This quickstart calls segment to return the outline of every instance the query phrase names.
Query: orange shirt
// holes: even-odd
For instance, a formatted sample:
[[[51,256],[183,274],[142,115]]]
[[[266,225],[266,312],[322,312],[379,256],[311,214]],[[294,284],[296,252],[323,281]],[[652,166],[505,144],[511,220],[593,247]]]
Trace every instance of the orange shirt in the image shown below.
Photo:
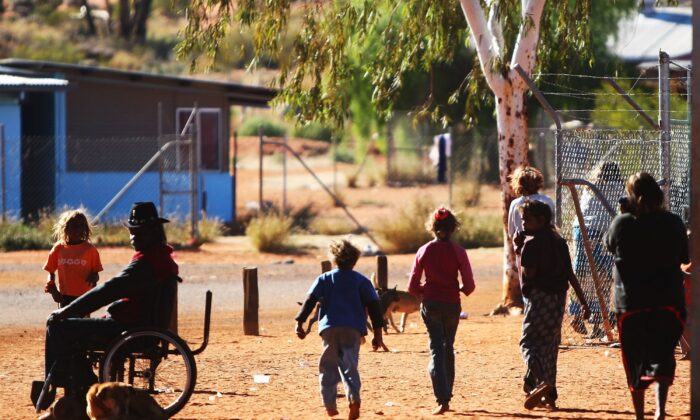
[[[69,245],[61,243],[56,244],[51,250],[47,261],[43,268],[45,270],[52,273],[57,271],[57,287],[60,293],[67,296],[76,297],[83,294],[93,287],[87,281],[88,275],[93,272],[98,272],[103,270],[98,252],[94,245],[87,241],[82,243],[74,245]]]

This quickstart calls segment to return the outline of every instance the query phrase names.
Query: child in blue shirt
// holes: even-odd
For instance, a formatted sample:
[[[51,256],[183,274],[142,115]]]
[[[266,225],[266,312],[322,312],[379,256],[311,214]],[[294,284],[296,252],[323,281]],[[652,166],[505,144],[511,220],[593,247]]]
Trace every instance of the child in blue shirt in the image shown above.
[[[349,403],[349,419],[359,418],[360,408],[360,391],[361,383],[358,370],[359,352],[362,337],[367,334],[366,317],[368,312],[372,321],[373,335],[372,345],[374,350],[382,345],[382,316],[379,298],[370,280],[353,269],[360,255],[360,251],[347,240],[331,242],[329,256],[338,268],[325,273],[315,280],[308,292],[308,296],[296,318],[296,335],[302,340],[306,335],[303,325],[316,304],[320,303],[318,314],[318,329],[324,345],[319,362],[319,376],[322,400],[328,415],[332,417],[338,414],[336,402],[337,384],[342,380]]]

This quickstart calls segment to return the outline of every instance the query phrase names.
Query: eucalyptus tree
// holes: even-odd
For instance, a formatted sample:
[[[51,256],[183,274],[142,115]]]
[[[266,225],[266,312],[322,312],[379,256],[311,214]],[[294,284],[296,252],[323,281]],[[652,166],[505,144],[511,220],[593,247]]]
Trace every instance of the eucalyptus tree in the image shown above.
[[[508,182],[509,176],[516,167],[528,164],[528,135],[527,85],[514,69],[517,63],[528,73],[557,65],[563,73],[572,61],[585,62],[591,59],[591,0],[548,1],[544,0],[414,0],[393,1],[379,0],[296,1],[283,0],[193,0],[187,9],[188,23],[178,48],[178,56],[195,60],[202,52],[214,59],[221,41],[234,22],[252,31],[255,56],[250,65],[255,66],[260,57],[277,57],[282,47],[281,38],[287,31],[291,16],[302,16],[288,61],[282,62],[274,85],[280,90],[275,102],[286,105],[298,122],[314,120],[331,121],[340,125],[348,115],[350,98],[358,73],[351,71],[352,55],[360,51],[364,72],[359,76],[372,85],[372,104],[382,118],[390,116],[408,73],[417,70],[429,72],[435,65],[452,61],[461,43],[469,43],[475,50],[478,63],[464,70],[465,80],[449,97],[448,104],[466,98],[463,118],[468,123],[474,123],[474,117],[483,106],[491,106],[495,111],[498,133],[499,163],[504,231],[509,204],[514,197]],[[504,233],[504,256],[503,299],[494,312],[523,307],[511,239]],[[429,93],[424,105],[416,114],[430,117],[447,125],[453,123],[443,104],[436,103]],[[374,36],[379,36],[381,48],[371,48],[364,54],[364,47],[369,46]],[[600,1],[612,9],[615,2]]]

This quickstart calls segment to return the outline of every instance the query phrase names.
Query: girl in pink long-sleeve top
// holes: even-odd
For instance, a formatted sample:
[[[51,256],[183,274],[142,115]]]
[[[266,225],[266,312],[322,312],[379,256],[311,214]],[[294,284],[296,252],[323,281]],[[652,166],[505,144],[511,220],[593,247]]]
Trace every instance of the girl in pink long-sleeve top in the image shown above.
[[[474,291],[475,285],[469,260],[466,251],[460,246],[450,241],[451,235],[458,229],[460,224],[454,214],[448,209],[440,207],[430,217],[425,227],[434,235],[434,239],[421,247],[416,254],[408,286],[409,293],[422,298],[421,313],[429,335],[431,357],[428,368],[438,406],[434,409],[433,414],[442,414],[449,410],[455,374],[455,363],[453,346],[461,310],[459,291],[468,296]],[[462,277],[462,287],[458,279],[458,274]],[[420,283],[424,272],[426,280]]]

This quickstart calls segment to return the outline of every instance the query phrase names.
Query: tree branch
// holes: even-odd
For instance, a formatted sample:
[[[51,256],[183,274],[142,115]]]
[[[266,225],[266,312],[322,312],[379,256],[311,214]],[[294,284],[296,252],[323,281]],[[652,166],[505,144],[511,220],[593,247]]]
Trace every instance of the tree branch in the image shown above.
[[[497,0],[491,0],[490,3],[489,10],[488,27],[490,32],[493,36],[494,46],[494,54],[498,57],[502,56],[503,54],[505,42],[503,34],[501,22],[499,18],[499,6]]]
[[[497,47],[495,43],[493,34],[489,30],[488,25],[482,8],[481,7],[479,0],[460,0],[461,7],[470,29],[484,75],[487,83],[492,91],[496,93],[501,91],[504,80],[502,76],[494,70],[494,62],[497,57],[496,52]]]
[[[539,35],[541,17],[543,12],[544,5],[546,0],[522,0],[522,19],[519,33],[516,42],[511,62],[511,70],[516,64],[520,64],[523,69],[530,74],[536,63],[536,52]],[[519,77],[515,77],[518,83],[524,83]]]

